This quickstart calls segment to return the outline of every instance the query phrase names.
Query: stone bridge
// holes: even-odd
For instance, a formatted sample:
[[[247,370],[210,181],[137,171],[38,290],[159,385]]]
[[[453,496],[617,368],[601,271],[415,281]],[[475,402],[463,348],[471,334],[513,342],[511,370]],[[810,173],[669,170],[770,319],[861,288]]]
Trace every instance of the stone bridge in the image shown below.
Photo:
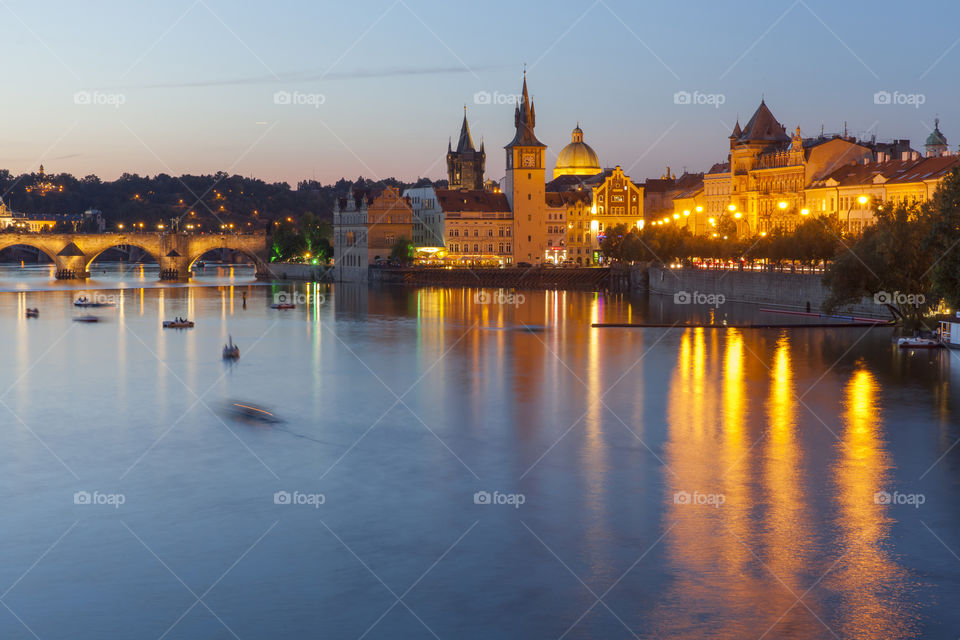
[[[66,234],[0,233],[0,250],[14,246],[31,247],[46,254],[56,265],[56,278],[61,279],[84,279],[89,277],[91,263],[103,252],[114,247],[132,246],[141,249],[155,259],[160,267],[160,278],[166,280],[185,280],[189,278],[192,265],[207,252],[221,248],[236,251],[250,258],[255,265],[257,276],[263,276],[268,272],[269,256],[268,240],[265,233],[243,234],[197,234],[148,232],[142,233]]]

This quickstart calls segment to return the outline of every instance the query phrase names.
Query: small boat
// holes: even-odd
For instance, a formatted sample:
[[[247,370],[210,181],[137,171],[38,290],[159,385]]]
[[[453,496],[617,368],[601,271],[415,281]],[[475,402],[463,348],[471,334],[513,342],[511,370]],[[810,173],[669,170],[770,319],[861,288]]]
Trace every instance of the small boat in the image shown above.
[[[177,318],[179,319],[168,321],[162,322],[163,328],[171,328],[178,329],[193,328],[196,324],[192,321]]]
[[[94,302],[85,297],[81,298],[74,302],[74,307],[87,308],[91,308],[110,307],[114,306],[113,304],[104,302]]]
[[[898,347],[906,349],[931,348],[937,348],[941,346],[941,343],[937,340],[928,338],[914,337],[908,338],[900,338],[898,341]]]
[[[194,264],[195,268],[201,269],[205,268],[205,261],[201,260],[197,260]]]
[[[26,310],[26,317],[29,318],[38,318],[39,316],[39,309],[35,308],[31,309],[29,308],[27,309]]]
[[[73,318],[74,322],[87,323],[95,323],[99,322],[99,316],[87,315],[85,316],[80,316]]]
[[[295,309],[296,305],[292,303],[278,303],[271,305],[271,309],[279,309],[283,310],[290,309]]]
[[[240,354],[239,347],[232,343],[232,336],[230,336],[228,344],[224,346],[222,355],[223,359],[228,360],[234,360],[239,358]]]

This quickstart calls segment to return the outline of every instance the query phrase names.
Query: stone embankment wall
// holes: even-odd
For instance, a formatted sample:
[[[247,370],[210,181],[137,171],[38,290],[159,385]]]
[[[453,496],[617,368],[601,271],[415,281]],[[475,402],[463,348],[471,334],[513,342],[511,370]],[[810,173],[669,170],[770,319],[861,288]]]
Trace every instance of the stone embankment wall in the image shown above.
[[[264,280],[292,280],[315,281],[322,281],[327,270],[324,266],[294,263],[269,263],[266,268],[267,273],[261,277],[258,273],[258,278]]]
[[[830,294],[822,284],[820,274],[775,273],[750,271],[691,269],[671,269],[651,266],[648,270],[650,292],[671,295],[682,292],[710,295],[722,294],[728,302],[741,302],[775,306],[804,311],[808,302],[812,312],[820,312],[822,304]],[[889,318],[890,314],[884,307],[873,304],[871,300],[864,299],[861,303],[844,309],[838,313],[870,317]]]

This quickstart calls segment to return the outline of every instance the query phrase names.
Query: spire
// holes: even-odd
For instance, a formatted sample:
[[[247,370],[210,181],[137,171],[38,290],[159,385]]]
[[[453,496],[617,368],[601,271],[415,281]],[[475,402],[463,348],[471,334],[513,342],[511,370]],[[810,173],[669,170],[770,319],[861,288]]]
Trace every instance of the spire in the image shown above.
[[[532,102],[530,101],[526,78],[526,72],[524,69],[523,83],[520,103],[515,109],[515,123],[516,133],[513,140],[507,147],[518,146],[533,146],[546,147],[535,137],[534,130],[536,117],[535,108]]]
[[[464,113],[459,140],[458,142],[457,153],[462,153],[466,151],[475,151],[475,148],[470,131],[466,115],[466,106],[464,106]]]
[[[742,130],[741,128],[738,117],[734,129],[730,136],[731,139],[735,139],[740,137],[742,134]]]
[[[452,153],[452,138],[448,137],[448,154],[451,153]]]

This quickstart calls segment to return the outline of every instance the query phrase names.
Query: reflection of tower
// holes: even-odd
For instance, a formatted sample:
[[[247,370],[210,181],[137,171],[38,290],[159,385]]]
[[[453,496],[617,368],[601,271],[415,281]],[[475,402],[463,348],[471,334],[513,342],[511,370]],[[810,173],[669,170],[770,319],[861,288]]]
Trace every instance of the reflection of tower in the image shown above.
[[[529,100],[525,71],[520,104],[515,108],[515,137],[506,147],[506,183],[505,194],[512,209],[514,220],[514,261],[539,262],[543,259],[546,248],[546,223],[545,170],[544,158],[546,146],[537,139],[534,133],[535,121],[535,107]]]
[[[448,172],[448,185],[450,189],[482,190],[484,186],[485,151],[482,142],[479,150],[475,149],[466,115],[466,107],[464,107],[464,116],[457,148],[453,150],[449,142],[447,156],[446,156]]]

